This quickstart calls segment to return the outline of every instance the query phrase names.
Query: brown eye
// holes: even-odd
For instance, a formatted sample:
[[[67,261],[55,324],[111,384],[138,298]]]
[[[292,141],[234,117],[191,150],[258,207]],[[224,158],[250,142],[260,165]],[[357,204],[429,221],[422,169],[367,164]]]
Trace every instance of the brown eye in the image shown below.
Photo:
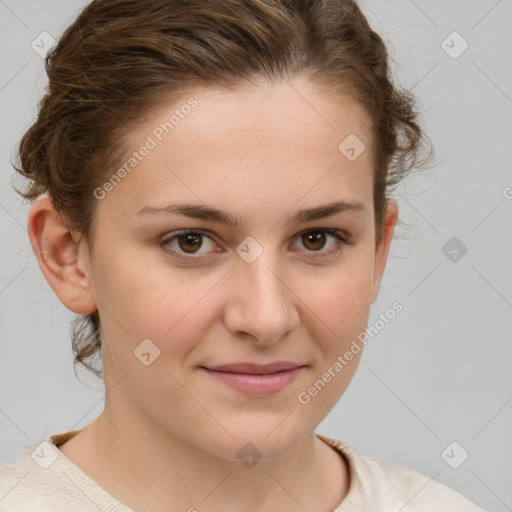
[[[325,233],[321,232],[310,232],[302,235],[302,241],[307,248],[314,251],[319,250],[323,248],[326,242],[326,237]]]
[[[349,244],[349,238],[340,230],[329,228],[316,228],[301,233],[297,238],[295,244],[299,244],[303,247],[297,247],[293,248],[301,252],[305,252],[308,257],[316,258],[334,256],[342,252],[345,247]]]
[[[187,253],[193,253],[199,249],[200,249],[203,243],[202,236],[201,234],[185,234],[177,237],[178,244],[180,249]]]
[[[172,255],[181,258],[188,258],[188,260],[197,259],[201,257],[206,257],[208,253],[212,253],[219,252],[213,239],[208,235],[206,231],[194,229],[175,233],[164,237],[159,242],[159,246]]]

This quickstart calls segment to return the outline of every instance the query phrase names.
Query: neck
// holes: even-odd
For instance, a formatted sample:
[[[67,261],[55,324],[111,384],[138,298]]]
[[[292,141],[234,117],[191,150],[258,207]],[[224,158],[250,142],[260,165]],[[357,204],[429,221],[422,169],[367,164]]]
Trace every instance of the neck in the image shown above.
[[[276,459],[257,462],[253,465],[246,465],[237,460],[222,459],[186,442],[169,432],[165,432],[163,436],[151,431],[132,428],[125,430],[122,436],[106,410],[98,419],[97,430],[99,464],[104,470],[106,488],[118,491],[114,495],[118,500],[135,510],[151,510],[155,512],[173,510],[196,511],[230,510],[258,512],[312,510],[330,512],[338,506],[348,492],[348,471],[342,457],[312,433],[286,454]],[[139,427],[140,423],[132,422]]]
[[[197,511],[231,510],[257,512],[298,510],[333,511],[348,493],[349,479],[348,469],[345,459],[311,432],[283,455],[269,459],[262,459],[253,464],[245,464],[239,460],[220,457],[199,446],[187,442],[179,432],[170,432],[133,407],[133,403],[122,403],[118,395],[115,401],[107,403],[102,414],[60,449],[66,455],[116,499],[134,510],[151,510],[155,512],[172,510]]]

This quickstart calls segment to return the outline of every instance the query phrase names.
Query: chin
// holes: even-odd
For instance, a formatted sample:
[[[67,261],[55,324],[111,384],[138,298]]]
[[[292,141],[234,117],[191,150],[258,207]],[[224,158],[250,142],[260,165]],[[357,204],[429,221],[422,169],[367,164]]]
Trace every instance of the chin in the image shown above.
[[[280,428],[275,428],[284,417],[277,421],[257,425],[253,423],[240,424],[236,427],[226,428],[231,435],[207,435],[201,438],[201,444],[203,449],[221,458],[234,461],[241,461],[250,459],[257,460],[271,460],[283,456],[296,446],[308,433],[302,427],[290,425]]]

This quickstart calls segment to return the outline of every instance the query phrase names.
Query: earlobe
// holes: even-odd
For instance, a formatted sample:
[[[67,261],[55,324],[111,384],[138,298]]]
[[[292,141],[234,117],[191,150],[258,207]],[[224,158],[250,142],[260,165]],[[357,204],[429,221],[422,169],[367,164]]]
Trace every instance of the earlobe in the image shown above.
[[[91,285],[87,270],[88,262],[84,260],[86,251],[80,251],[80,237],[73,237],[55,208],[51,196],[45,195],[37,199],[30,209],[27,225],[29,238],[40,268],[47,281],[64,305],[73,312],[80,314],[90,314],[98,309],[91,289]]]
[[[395,200],[389,199],[387,205],[387,209],[384,221],[383,231],[381,236],[376,245],[375,263],[374,270],[374,277],[370,301],[373,303],[377,298],[383,273],[386,265],[389,251],[398,217],[398,206]]]

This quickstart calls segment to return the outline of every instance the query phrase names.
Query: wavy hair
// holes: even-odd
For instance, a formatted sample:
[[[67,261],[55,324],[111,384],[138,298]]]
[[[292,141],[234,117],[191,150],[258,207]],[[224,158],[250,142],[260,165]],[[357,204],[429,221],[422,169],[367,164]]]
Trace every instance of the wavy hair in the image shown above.
[[[301,76],[331,91],[350,96],[364,109],[371,121],[373,181],[376,233],[381,233],[388,192],[413,168],[427,163],[430,154],[423,158],[422,151],[428,141],[418,121],[417,98],[394,84],[389,65],[390,58],[384,41],[372,28],[354,0],[170,0],[94,0],[86,6],[46,56],[45,68],[50,82],[39,104],[37,119],[20,140],[15,170],[30,180],[25,190],[16,192],[32,202],[45,191],[52,197],[56,210],[62,212],[72,228],[82,233],[91,251],[94,243],[92,232],[96,201],[93,193],[122,161],[127,148],[124,141],[148,109],[196,87],[215,85],[235,89],[255,83],[263,78],[271,82]],[[89,362],[101,352],[100,320],[97,312],[79,317],[73,322],[72,338],[75,361],[99,375],[103,372]]]

